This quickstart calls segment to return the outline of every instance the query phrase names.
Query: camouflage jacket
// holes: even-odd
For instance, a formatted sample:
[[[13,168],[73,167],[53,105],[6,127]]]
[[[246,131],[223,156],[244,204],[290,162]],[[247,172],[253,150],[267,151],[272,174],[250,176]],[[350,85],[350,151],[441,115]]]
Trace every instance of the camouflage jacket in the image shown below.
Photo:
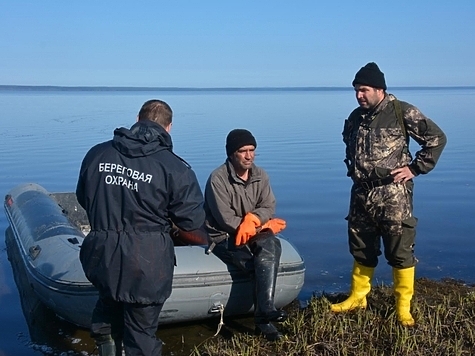
[[[428,173],[434,168],[446,144],[446,137],[443,131],[431,120],[425,116],[414,106],[399,100],[403,115],[404,129],[397,117],[394,102],[397,98],[391,94],[387,94],[381,103],[373,110],[369,112],[360,108],[355,109],[345,121],[343,133],[343,140],[346,146],[346,162],[348,169],[348,174],[354,181],[371,180],[387,177],[390,171],[407,165],[415,176]],[[408,148],[408,138],[406,134],[419,144],[421,149],[416,152],[413,158]]]

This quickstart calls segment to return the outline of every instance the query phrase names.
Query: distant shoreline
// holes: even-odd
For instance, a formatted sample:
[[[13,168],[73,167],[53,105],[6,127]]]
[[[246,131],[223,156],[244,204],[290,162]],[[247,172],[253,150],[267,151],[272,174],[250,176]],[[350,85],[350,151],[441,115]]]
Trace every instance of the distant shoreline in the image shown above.
[[[207,88],[195,87],[140,87],[94,86],[58,86],[40,85],[36,86],[22,85],[0,85],[0,91],[55,91],[76,92],[80,91],[103,92],[128,92],[133,91],[140,92],[147,91],[162,92],[166,91],[181,92],[267,92],[299,92],[306,91],[310,92],[333,91],[352,91],[353,87],[330,87],[326,86],[318,87],[211,87]],[[393,89],[404,90],[430,90],[475,89],[475,86],[402,86],[400,87],[392,87],[387,90],[395,90]]]

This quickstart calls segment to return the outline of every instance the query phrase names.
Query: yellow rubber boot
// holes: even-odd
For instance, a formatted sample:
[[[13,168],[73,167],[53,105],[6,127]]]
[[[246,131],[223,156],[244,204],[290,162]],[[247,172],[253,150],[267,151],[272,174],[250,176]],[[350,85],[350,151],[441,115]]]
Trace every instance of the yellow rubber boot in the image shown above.
[[[415,325],[415,322],[410,312],[411,301],[414,291],[415,267],[408,268],[402,269],[393,268],[394,293],[396,300],[396,309],[398,320],[401,325],[410,327]]]
[[[375,268],[371,267],[367,267],[359,264],[355,261],[353,267],[351,289],[349,297],[344,301],[340,303],[331,305],[331,311],[336,312],[336,313],[350,311],[359,308],[366,308],[367,305],[366,296],[371,290],[371,280],[372,280]]]

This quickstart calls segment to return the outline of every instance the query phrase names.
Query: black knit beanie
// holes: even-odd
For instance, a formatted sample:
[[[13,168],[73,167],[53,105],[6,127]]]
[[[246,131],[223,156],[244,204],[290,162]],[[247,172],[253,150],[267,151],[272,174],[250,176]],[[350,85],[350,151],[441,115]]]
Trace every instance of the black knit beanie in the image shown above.
[[[385,81],[384,73],[380,71],[380,70],[376,63],[370,62],[363,67],[356,73],[355,78],[352,83],[353,88],[357,84],[370,86],[370,87],[383,89],[385,90],[387,89]]]
[[[226,153],[229,158],[232,154],[236,151],[242,147],[248,145],[252,145],[255,147],[257,147],[256,139],[254,137],[248,130],[242,129],[235,129],[230,131],[226,139]]]

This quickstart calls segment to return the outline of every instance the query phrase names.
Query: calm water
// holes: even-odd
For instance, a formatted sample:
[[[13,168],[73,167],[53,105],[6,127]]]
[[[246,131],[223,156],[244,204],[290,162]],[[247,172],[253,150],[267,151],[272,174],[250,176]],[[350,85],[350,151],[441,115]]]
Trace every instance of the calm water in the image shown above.
[[[138,110],[143,102],[151,98],[159,98],[168,102],[175,112],[172,134],[175,151],[192,165],[203,188],[210,171],[225,160],[224,143],[226,134],[233,128],[247,128],[255,134],[258,144],[256,162],[269,172],[277,200],[277,216],[288,220],[284,235],[291,240],[306,261],[307,270],[305,284],[299,299],[308,299],[313,293],[346,291],[349,287],[349,277],[352,261],[347,248],[345,217],[347,210],[350,181],[346,178],[341,137],[343,121],[356,104],[352,90],[334,91],[150,92],[30,92],[0,91],[0,116],[2,132],[0,147],[0,191],[3,195],[19,183],[34,182],[53,192],[74,190],[80,163],[87,150],[96,143],[110,139],[114,128],[133,124]],[[390,89],[400,99],[413,103],[443,128],[448,137],[448,144],[435,170],[428,175],[415,178],[415,214],[419,219],[416,254],[420,261],[416,276],[437,279],[451,277],[475,284],[474,260],[475,244],[475,191],[474,168],[475,146],[473,135],[475,127],[475,89]],[[0,334],[0,356],[72,353],[91,354],[94,348],[87,332],[56,319],[24,290],[18,291],[7,256],[4,238],[0,238],[0,323],[4,326]],[[170,355],[186,354],[191,343],[199,343],[214,333],[216,322],[165,327],[159,333]],[[382,258],[376,272],[377,283],[391,283],[390,269]],[[0,213],[0,231],[4,232],[7,226],[5,215]],[[417,144],[411,141],[411,152],[417,150]]]

